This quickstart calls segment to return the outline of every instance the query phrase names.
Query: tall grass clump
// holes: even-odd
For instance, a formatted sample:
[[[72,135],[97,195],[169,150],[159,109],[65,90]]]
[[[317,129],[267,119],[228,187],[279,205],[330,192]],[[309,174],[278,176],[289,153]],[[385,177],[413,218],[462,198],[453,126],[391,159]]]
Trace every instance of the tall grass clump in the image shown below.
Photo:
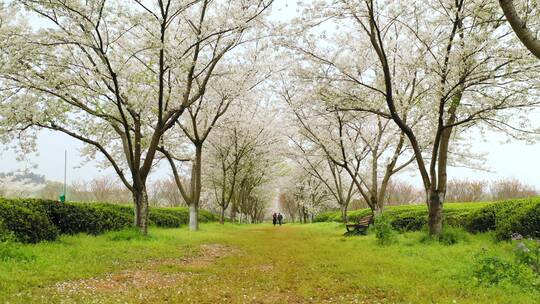
[[[442,233],[438,236],[430,235],[426,229],[423,230],[421,239],[420,240],[421,243],[426,243],[437,242],[444,245],[452,245],[468,241],[468,232],[464,229],[460,227],[447,226],[443,227]]]
[[[122,230],[116,231],[112,231],[105,234],[107,240],[112,241],[134,241],[149,240],[153,239],[151,235],[142,235],[139,230],[133,227],[129,228],[127,228]]]
[[[382,246],[385,246],[397,243],[397,231],[395,231],[390,221],[385,215],[380,215],[375,218],[373,226],[371,230],[374,232],[377,240],[377,243]]]

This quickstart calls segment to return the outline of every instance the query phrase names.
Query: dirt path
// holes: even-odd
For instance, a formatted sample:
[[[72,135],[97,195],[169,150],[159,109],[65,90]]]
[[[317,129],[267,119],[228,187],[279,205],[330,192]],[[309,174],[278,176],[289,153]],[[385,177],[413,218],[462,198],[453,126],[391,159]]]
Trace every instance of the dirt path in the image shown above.
[[[50,299],[54,301],[85,303],[264,303],[384,303],[388,292],[384,292],[376,301],[370,301],[364,298],[362,288],[350,289],[357,286],[345,285],[338,271],[333,273],[335,264],[331,262],[330,254],[334,254],[329,245],[325,243],[324,238],[313,231],[296,226],[273,227],[267,224],[240,229],[216,242],[201,245],[186,256],[175,259],[152,260],[120,273],[112,273],[89,279],[64,282],[56,284],[53,288],[55,296]]]

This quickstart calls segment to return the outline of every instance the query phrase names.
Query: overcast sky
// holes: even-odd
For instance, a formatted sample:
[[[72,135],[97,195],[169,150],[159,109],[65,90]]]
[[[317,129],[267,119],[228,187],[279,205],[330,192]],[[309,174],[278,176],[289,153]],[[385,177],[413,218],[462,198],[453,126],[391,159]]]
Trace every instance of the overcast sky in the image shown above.
[[[487,138],[475,138],[476,143],[471,153],[486,153],[486,165],[490,172],[479,171],[461,168],[450,168],[448,177],[459,179],[479,179],[494,180],[503,178],[514,177],[528,184],[534,185],[540,191],[540,162],[538,158],[540,154],[540,143],[530,145],[520,142],[505,143],[506,137],[496,133],[490,133]],[[108,169],[103,171],[95,167],[95,163],[82,164],[83,160],[77,152],[83,146],[78,142],[65,135],[48,131],[41,131],[39,137],[37,147],[40,155],[30,157],[30,162],[17,162],[13,151],[0,151],[0,172],[29,169],[32,164],[36,164],[37,168],[32,168],[32,172],[44,175],[47,179],[59,181],[63,180],[64,151],[68,150],[68,182],[93,179],[93,177],[106,174],[111,176],[114,172]],[[295,1],[285,0],[278,0],[273,13],[283,19],[295,14]],[[401,174],[401,179],[406,179],[415,184],[420,185],[420,179],[412,173]],[[169,173],[164,165],[163,169],[158,169],[153,178],[167,176]],[[540,120],[540,115],[536,114],[535,121]]]
[[[510,177],[514,177],[534,186],[540,191],[540,162],[537,158],[540,154],[540,143],[529,145],[519,142],[502,143],[506,139],[499,134],[490,134],[490,136],[474,146],[472,153],[486,153],[486,165],[491,172],[480,171],[462,168],[450,168],[449,173],[449,178],[466,179],[482,179],[493,180]],[[59,181],[63,180],[64,151],[68,150],[68,181],[83,180],[89,180],[96,176],[113,173],[113,170],[103,170],[96,168],[94,163],[83,164],[83,160],[78,154],[78,149],[83,145],[63,134],[46,131],[42,131],[39,136],[38,145],[39,155],[30,157],[31,162],[17,162],[14,154],[10,151],[5,151],[0,154],[0,172],[4,172],[31,168],[34,173],[45,175],[47,179]],[[407,179],[412,183],[417,184],[421,183],[418,177],[409,172],[401,175],[400,178]],[[164,177],[169,174],[165,166],[161,169],[156,170],[154,178]],[[32,163],[37,164],[37,168],[32,168]]]

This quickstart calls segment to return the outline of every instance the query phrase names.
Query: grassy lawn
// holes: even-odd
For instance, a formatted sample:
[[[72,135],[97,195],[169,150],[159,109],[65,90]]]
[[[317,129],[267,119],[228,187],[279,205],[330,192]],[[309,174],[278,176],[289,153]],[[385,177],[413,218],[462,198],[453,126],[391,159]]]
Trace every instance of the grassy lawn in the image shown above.
[[[521,290],[518,283],[501,287],[481,287],[476,284],[471,271],[475,256],[483,250],[505,257],[511,258],[513,245],[506,243],[494,243],[488,235],[471,235],[468,241],[450,247],[434,243],[419,243],[421,232],[399,235],[399,244],[380,247],[373,236],[345,238],[341,236],[344,230],[343,226],[333,223],[307,225],[285,225],[279,228],[268,225],[234,225],[204,224],[200,232],[192,233],[184,229],[152,229],[149,238],[144,239],[129,231],[114,232],[96,237],[82,235],[61,237],[59,241],[34,245],[24,245],[17,249],[14,260],[0,261],[0,303],[219,303],[537,303],[540,294]]]

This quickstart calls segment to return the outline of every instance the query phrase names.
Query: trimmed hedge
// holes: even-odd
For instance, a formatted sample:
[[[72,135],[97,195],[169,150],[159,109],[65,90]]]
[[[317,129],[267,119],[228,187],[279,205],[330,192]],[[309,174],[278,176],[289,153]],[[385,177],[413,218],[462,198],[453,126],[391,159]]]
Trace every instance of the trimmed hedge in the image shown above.
[[[24,205],[30,209],[36,210],[45,214],[58,229],[61,234],[71,234],[84,233],[96,235],[111,230],[116,230],[130,226],[133,221],[133,217],[126,213],[103,206],[93,204],[73,203],[60,203],[56,201],[48,200],[19,200],[17,204]]]
[[[47,215],[38,210],[34,210],[23,205],[19,205],[14,202],[9,202],[7,203],[2,201],[0,204],[0,218],[3,222],[3,226],[12,233],[14,238],[20,242],[29,243],[35,243],[46,240],[52,240],[56,239],[59,233],[58,229],[50,220]]]
[[[3,242],[11,240],[14,236],[11,230],[8,229],[4,223],[3,219],[0,218],[0,243]]]
[[[57,201],[34,199],[16,199],[10,200],[0,198],[0,240],[9,236],[20,242],[31,243],[56,239],[59,234],[70,234],[85,233],[95,235],[112,230],[117,230],[133,226],[134,207],[103,203],[61,203]],[[189,222],[189,213],[186,208],[150,208],[149,217],[150,225],[169,228],[176,228]],[[200,222],[217,221],[216,216],[204,210],[200,210],[199,217]]]
[[[498,217],[496,219],[496,227],[495,234],[498,239],[510,239],[512,233],[518,233],[527,237],[540,237],[540,203],[531,203],[525,204],[519,208],[512,209],[512,212],[507,212],[508,217],[504,218]]]
[[[468,203],[448,203],[444,205],[443,214],[443,224],[451,226],[462,227],[472,233],[494,231],[497,238],[501,240],[509,239],[512,233],[516,232],[526,237],[540,237],[540,198],[531,198],[529,199],[510,200],[498,202]],[[410,205],[406,206],[388,206],[383,214],[390,219],[393,228],[402,231],[411,231],[423,229],[427,222],[428,213],[426,205]],[[317,222],[326,222],[330,221],[341,222],[340,212],[327,212],[319,215],[313,220]],[[371,209],[361,209],[349,212],[349,220],[352,222],[371,213]]]

